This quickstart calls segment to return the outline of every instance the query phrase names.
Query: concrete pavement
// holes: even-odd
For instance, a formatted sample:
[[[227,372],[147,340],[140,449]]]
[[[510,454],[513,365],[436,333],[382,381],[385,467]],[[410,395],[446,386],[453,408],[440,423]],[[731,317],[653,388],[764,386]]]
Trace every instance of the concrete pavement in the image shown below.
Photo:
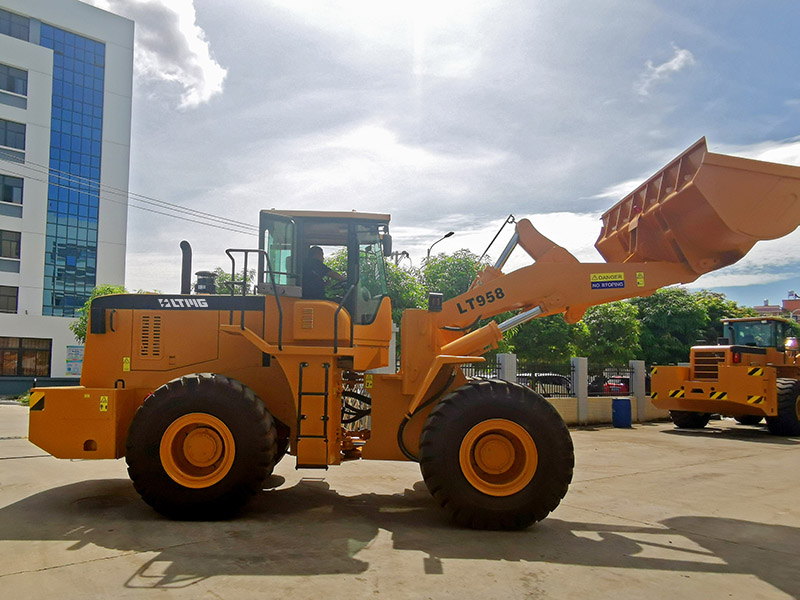
[[[279,465],[265,490],[236,521],[206,523],[172,522],[158,515],[140,500],[126,476],[124,461],[62,461],[47,456],[25,439],[27,408],[0,404],[0,586],[4,597],[115,598],[154,598],[167,589],[174,598],[442,598],[648,598],[800,598],[800,438],[774,438],[761,428],[745,427],[725,419],[700,432],[679,432],[669,424],[636,425],[630,430],[607,428],[573,430],[577,466],[572,486],[560,507],[544,521],[523,532],[482,532],[453,528],[428,493],[415,464],[361,461],[322,471],[295,471],[290,456]]]

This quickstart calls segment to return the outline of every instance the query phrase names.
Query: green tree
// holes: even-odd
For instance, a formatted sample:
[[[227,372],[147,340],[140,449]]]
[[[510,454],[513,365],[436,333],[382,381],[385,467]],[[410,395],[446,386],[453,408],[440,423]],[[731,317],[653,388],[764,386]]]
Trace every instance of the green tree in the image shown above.
[[[337,250],[324,258],[324,262],[328,267],[341,274],[346,274],[348,266],[347,255],[347,248],[342,248]]]
[[[427,297],[417,269],[406,269],[387,261],[386,268],[387,284],[390,298],[392,303],[392,316],[395,323],[399,324],[404,310],[412,308],[425,308],[427,303]]]
[[[96,297],[114,294],[123,294],[128,292],[123,286],[105,284],[95,287],[92,291],[84,306],[78,309],[78,317],[72,322],[68,326],[77,340],[82,344],[85,343],[91,303]]]
[[[213,272],[215,277],[216,289],[216,293],[220,295],[231,295],[231,273],[218,266]],[[248,291],[252,290],[253,283],[256,279],[256,269],[249,269],[246,278]],[[235,285],[234,295],[242,295],[242,287],[239,283]],[[241,281],[242,272],[237,272],[235,276],[237,281]]]
[[[702,335],[709,319],[705,308],[692,294],[682,287],[661,288],[649,297],[635,298],[629,301],[638,309],[641,324],[640,341],[642,356],[647,364],[667,364],[688,361],[691,346],[695,345]]]
[[[510,339],[510,346],[517,354],[519,360],[523,362],[558,364],[568,362],[575,351],[575,340],[580,334],[583,325],[566,323],[561,315],[553,315],[546,317],[535,319],[520,326],[516,332]]]
[[[577,340],[577,353],[587,358],[590,364],[600,366],[623,366],[641,354],[640,339],[640,326],[637,308],[627,300],[589,307],[581,322],[585,326]]]
[[[441,292],[446,301],[466,292],[479,271],[490,263],[485,260],[481,261],[478,256],[462,248],[451,255],[441,253],[431,257],[424,262],[421,271],[423,288],[429,292]]]
[[[707,344],[716,344],[718,339],[723,336],[721,321],[724,317],[733,318],[755,316],[757,315],[756,311],[751,308],[741,306],[733,300],[728,300],[724,294],[707,290],[700,290],[694,294],[695,299],[704,307],[709,318],[709,320],[702,334],[701,339]]]

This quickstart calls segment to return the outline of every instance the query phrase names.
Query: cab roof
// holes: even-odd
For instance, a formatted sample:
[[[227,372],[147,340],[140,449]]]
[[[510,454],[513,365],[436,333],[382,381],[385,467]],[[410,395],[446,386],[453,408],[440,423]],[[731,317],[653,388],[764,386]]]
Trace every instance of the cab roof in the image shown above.
[[[295,219],[319,219],[334,220],[332,219],[363,220],[388,223],[391,217],[389,214],[373,213],[367,213],[354,211],[321,211],[299,210],[271,209],[261,211],[261,215],[276,215],[283,216]]]
[[[771,315],[769,316],[757,316],[751,317],[729,318],[725,318],[721,319],[721,323],[749,322],[774,321],[783,322],[785,323],[792,322],[787,319],[783,317],[775,316]]]

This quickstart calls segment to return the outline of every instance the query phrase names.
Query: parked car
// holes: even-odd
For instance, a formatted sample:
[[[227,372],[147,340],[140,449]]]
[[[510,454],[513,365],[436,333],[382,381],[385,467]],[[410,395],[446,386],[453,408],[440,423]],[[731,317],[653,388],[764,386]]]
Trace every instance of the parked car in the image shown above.
[[[630,395],[631,391],[630,380],[629,376],[623,376],[617,375],[608,378],[603,385],[603,395]],[[645,393],[649,395],[650,391],[650,374],[645,374]]]
[[[571,381],[569,377],[560,374],[552,373],[534,373],[530,378],[528,385],[536,392],[545,397],[570,397],[572,393]]]
[[[630,383],[629,377],[619,376],[612,376],[603,384],[603,391],[605,395],[629,395]]]

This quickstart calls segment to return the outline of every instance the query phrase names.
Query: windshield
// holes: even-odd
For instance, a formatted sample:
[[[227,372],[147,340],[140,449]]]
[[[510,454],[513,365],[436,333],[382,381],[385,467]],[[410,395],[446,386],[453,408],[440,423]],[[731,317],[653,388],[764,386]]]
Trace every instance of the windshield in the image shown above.
[[[731,343],[739,345],[746,345],[766,348],[770,347],[779,348],[782,344],[778,330],[777,323],[773,321],[745,321],[743,322],[733,322],[728,324],[728,332],[731,338]]]

